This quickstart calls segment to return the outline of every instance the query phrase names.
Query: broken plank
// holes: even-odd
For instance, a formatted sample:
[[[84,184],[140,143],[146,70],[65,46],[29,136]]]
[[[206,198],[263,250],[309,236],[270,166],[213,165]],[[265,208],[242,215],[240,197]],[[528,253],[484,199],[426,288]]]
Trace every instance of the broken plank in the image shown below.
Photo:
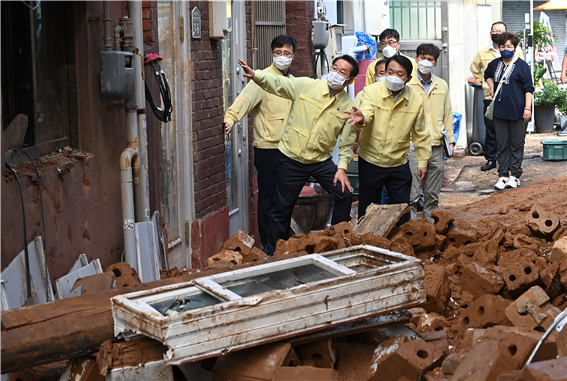
[[[360,234],[371,232],[385,238],[396,225],[402,216],[410,211],[408,204],[402,204],[382,205],[372,204],[367,207],[365,215],[360,219],[357,225],[354,229],[354,231]]]

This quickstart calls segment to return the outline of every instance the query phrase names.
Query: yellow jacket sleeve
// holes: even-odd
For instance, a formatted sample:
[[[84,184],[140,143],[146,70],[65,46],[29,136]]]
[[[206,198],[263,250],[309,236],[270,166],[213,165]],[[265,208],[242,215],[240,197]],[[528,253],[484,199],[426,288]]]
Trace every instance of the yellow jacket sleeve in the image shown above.
[[[444,131],[446,131],[448,138],[450,143],[457,143],[454,141],[453,128],[453,117],[452,106],[449,93],[448,91],[446,92],[444,108],[445,112],[443,121],[444,123]]]
[[[339,163],[338,168],[346,170],[348,166],[354,157],[354,148],[356,144],[356,131],[357,127],[352,125],[348,123],[345,123],[340,133],[339,154]]]
[[[357,106],[364,116],[364,120],[362,124],[358,125],[359,127],[363,127],[370,123],[374,116],[374,106],[370,98],[364,90],[359,93],[357,100],[358,106]]]
[[[251,111],[262,101],[263,91],[255,82],[249,82],[226,112],[224,120],[228,122],[232,126]]]
[[[419,110],[417,118],[412,131],[412,137],[415,149],[416,158],[418,163],[418,167],[423,168],[427,167],[428,161],[431,155],[431,148],[430,135],[429,130],[426,128],[423,107],[423,104]]]
[[[375,77],[375,68],[376,62],[379,60],[374,60],[376,61],[372,61],[367,68],[366,73],[365,86],[368,86],[376,82]]]
[[[270,93],[289,100],[294,101],[298,98],[305,82],[305,78],[293,78],[281,76],[277,76],[273,74],[257,71],[253,79],[254,82],[260,87]]]
[[[472,61],[470,66],[470,70],[478,82],[482,83],[485,81],[484,80],[481,55],[480,50],[475,56]]]

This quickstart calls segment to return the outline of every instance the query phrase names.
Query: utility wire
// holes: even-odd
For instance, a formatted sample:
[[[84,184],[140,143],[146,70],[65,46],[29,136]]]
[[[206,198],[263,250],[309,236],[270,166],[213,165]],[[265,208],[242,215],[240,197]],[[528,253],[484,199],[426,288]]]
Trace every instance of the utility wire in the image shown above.
[[[32,7],[25,2],[26,1],[20,0],[23,4],[31,10],[33,11],[40,7],[41,3],[41,1],[36,1],[36,3],[37,3],[35,7]]]

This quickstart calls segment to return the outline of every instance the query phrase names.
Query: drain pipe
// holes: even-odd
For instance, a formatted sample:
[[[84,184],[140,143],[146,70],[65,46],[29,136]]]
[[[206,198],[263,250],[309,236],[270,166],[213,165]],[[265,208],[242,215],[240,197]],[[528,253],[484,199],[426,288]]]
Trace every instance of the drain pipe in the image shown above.
[[[133,24],[133,33],[134,55],[132,66],[134,68],[135,94],[135,102],[137,106],[137,125],[139,141],[138,150],[139,154],[140,168],[139,186],[135,186],[135,203],[136,221],[150,221],[148,167],[147,140],[146,111],[145,106],[146,102],[145,98],[144,71],[143,60],[144,62],[143,36],[142,1],[128,1],[128,8],[129,16]]]
[[[103,18],[104,26],[104,45],[105,51],[109,51],[112,50],[112,42],[111,33],[110,20],[110,6],[109,1],[105,1],[103,2],[104,14]]]

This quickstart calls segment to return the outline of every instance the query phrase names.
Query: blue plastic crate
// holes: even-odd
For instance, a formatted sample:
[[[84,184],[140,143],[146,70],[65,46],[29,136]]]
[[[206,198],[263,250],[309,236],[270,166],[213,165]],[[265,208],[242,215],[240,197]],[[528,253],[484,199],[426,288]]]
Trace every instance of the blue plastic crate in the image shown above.
[[[556,160],[567,160],[567,140],[548,140],[546,141],[542,141],[543,147],[543,160],[553,161]]]

